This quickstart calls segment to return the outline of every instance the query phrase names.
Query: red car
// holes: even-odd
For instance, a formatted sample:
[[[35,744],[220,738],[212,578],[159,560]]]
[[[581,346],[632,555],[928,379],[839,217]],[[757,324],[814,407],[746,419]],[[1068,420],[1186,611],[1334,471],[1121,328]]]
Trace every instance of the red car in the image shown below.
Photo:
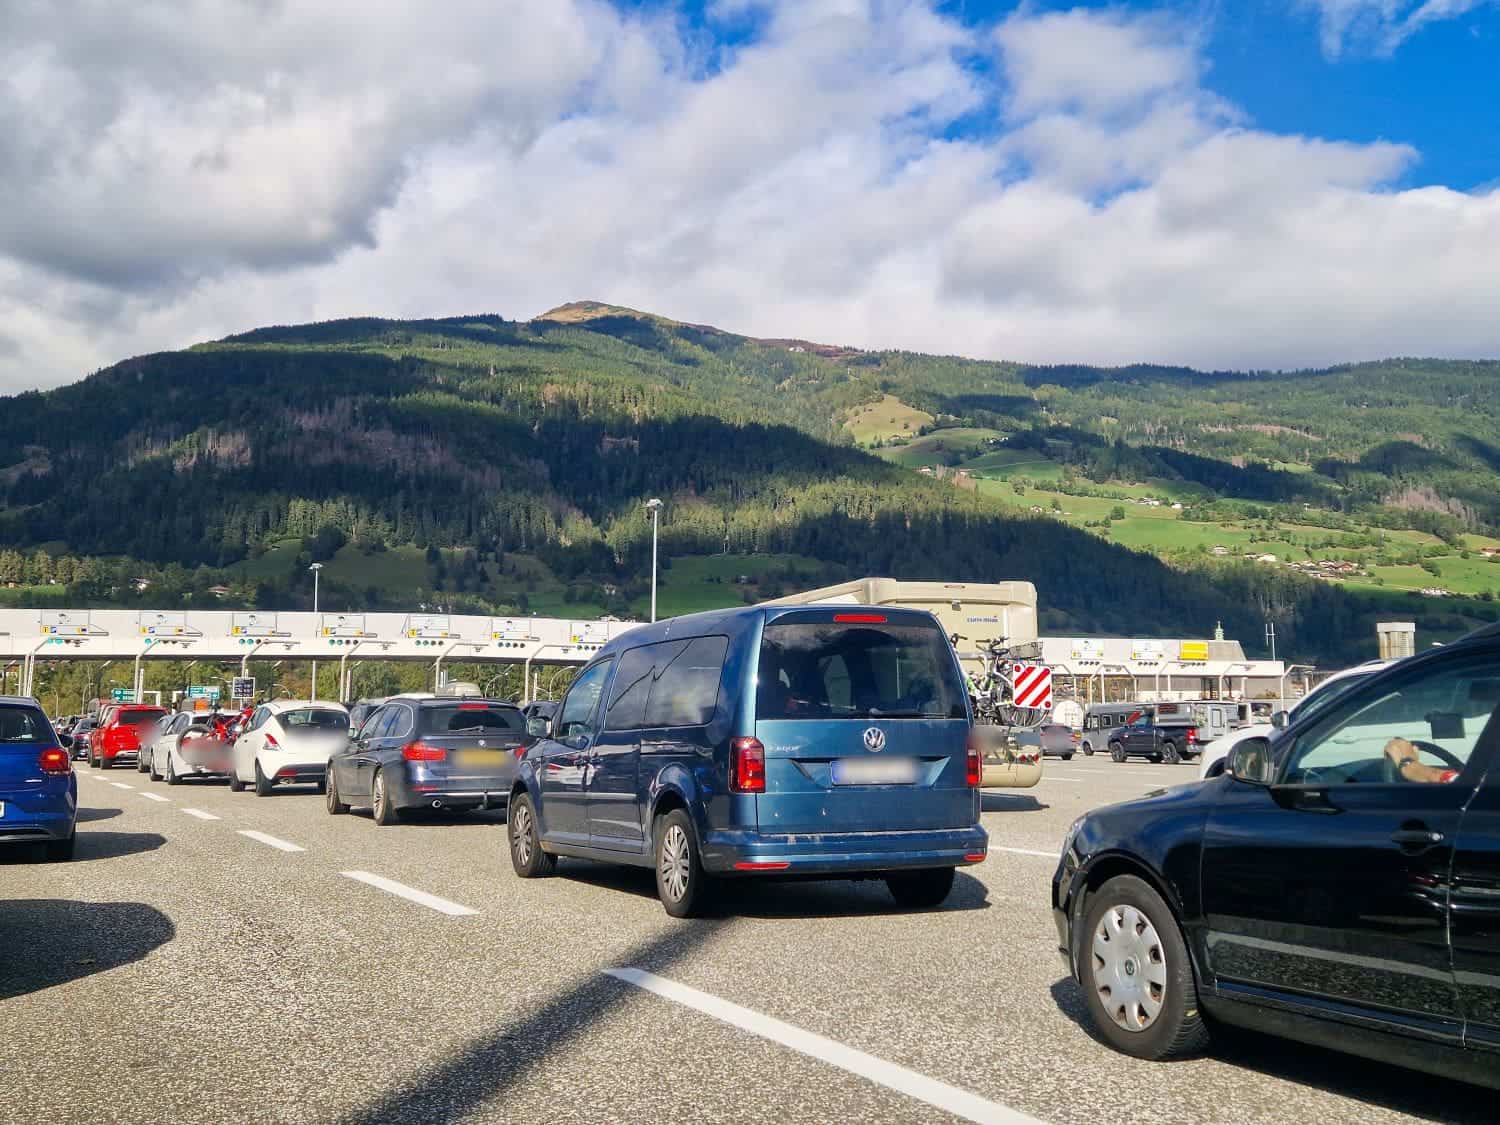
[[[139,755],[143,728],[149,728],[168,713],[160,706],[123,704],[110,709],[101,716],[101,725],[94,731],[90,743],[90,765],[95,768],[106,769],[118,762],[136,763]]]

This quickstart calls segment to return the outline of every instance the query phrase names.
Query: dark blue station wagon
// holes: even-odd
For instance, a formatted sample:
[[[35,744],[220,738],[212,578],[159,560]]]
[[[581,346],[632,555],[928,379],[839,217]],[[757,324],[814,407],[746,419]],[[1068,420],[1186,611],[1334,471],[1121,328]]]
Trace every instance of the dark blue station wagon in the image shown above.
[[[689,916],[701,905],[710,880],[738,876],[884,878],[898,903],[913,907],[937,905],[950,893],[956,868],[985,860],[988,838],[979,824],[979,755],[971,741],[969,704],[956,659],[935,618],[922,611],[823,606],[750,608],[687,616],[632,630],[614,640],[578,675],[553,719],[534,721],[539,741],[524,755],[510,799],[509,832],[512,867],[525,878],[551,874],[559,855],[654,868],[661,900],[670,915]]]

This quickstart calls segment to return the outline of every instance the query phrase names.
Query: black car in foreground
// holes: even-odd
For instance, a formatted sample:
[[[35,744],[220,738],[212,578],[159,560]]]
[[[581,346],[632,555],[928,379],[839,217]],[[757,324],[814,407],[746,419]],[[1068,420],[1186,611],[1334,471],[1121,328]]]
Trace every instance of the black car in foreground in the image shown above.
[[[1249,1028],[1500,1089],[1500,626],[1491,626],[1453,644],[1425,652],[1372,677],[1332,705],[1275,735],[1238,744],[1225,775],[1090,812],[1071,826],[1052,885],[1061,955],[1102,1038],[1121,1051],[1150,1060],[1176,1057],[1205,1047],[1216,1024]]]

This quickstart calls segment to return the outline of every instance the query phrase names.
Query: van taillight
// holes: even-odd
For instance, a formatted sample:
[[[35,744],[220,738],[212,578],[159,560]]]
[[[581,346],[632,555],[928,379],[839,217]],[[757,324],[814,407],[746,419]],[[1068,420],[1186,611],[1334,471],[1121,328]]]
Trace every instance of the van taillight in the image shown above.
[[[972,732],[968,740],[966,754],[966,785],[977,788],[981,784],[982,768],[981,754],[977,738]]]
[[[403,758],[408,761],[420,762],[441,761],[446,759],[446,749],[430,746],[420,742],[412,742],[403,747],[402,752]]]
[[[49,775],[65,775],[71,773],[72,769],[70,755],[64,750],[60,748],[48,748],[41,751],[39,758],[39,766],[43,773]]]
[[[835,615],[833,619],[835,623],[848,624],[885,624],[889,621],[886,615],[869,613],[864,614],[844,613]]]
[[[765,753],[763,744],[757,738],[734,738],[731,744],[730,790],[734,793],[762,793],[766,791]]]
[[[1198,730],[1195,728],[1189,728],[1186,733],[1186,740],[1190,743],[1198,742]]]

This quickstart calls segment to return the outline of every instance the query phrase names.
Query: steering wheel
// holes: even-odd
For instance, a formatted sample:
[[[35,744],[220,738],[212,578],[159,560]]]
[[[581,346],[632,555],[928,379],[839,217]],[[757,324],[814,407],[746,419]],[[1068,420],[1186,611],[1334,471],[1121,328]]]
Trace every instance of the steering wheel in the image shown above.
[[[1465,767],[1466,763],[1444,748],[1432,742],[1424,740],[1408,740],[1419,753],[1426,753],[1438,758],[1448,767],[1461,772]],[[1397,783],[1404,780],[1397,769],[1396,764],[1388,755],[1382,753],[1384,780],[1388,783]]]

